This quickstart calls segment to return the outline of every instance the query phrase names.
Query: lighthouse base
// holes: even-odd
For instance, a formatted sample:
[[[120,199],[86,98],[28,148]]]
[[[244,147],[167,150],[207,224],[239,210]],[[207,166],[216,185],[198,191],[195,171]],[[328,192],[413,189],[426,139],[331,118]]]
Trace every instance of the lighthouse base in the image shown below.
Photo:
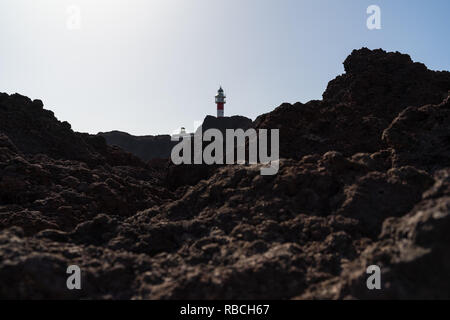
[[[217,110],[217,117],[219,118],[220,117],[224,117],[224,110]]]

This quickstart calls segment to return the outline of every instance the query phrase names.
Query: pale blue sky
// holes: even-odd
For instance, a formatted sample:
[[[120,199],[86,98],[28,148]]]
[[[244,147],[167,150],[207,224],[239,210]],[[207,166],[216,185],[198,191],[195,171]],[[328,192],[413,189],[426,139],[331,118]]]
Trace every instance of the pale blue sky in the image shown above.
[[[71,123],[74,130],[93,133],[117,129],[135,134],[170,133],[181,126],[192,127],[194,122],[215,113],[214,96],[221,83],[229,97],[225,109],[226,116],[238,114],[254,118],[258,115],[272,110],[282,103],[320,99],[328,81],[343,72],[342,62],[354,48],[369,47],[409,53],[415,61],[423,62],[431,69],[450,70],[450,0],[413,1],[409,0],[221,0],[0,0],[0,92],[21,93],[33,99],[42,99],[47,109],[53,110],[58,118]],[[373,3],[381,7],[382,29],[370,31],[366,26],[366,8]],[[66,26],[68,15],[66,11],[69,5],[78,5],[81,10],[81,30],[69,30]]]

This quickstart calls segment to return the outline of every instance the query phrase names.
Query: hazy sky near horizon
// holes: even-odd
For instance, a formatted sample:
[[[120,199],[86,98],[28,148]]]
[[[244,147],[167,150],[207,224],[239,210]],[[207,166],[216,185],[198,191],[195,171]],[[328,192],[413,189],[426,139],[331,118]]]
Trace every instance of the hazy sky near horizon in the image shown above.
[[[170,133],[183,125],[191,131],[195,121],[202,120],[208,114],[216,115],[214,97],[220,84],[229,98],[225,108],[226,115],[242,115],[252,118],[272,110],[284,102],[306,102],[312,99],[320,99],[329,81],[344,72],[342,63],[354,48],[367,47],[409,53],[413,60],[422,62],[433,70],[450,70],[450,1],[446,0],[341,0],[67,0],[0,0],[0,92],[19,93],[44,102],[45,108],[54,111],[59,120],[71,122],[73,130],[92,133],[102,131],[119,130],[139,135]],[[370,30],[366,27],[367,7],[374,4],[381,8],[381,30]],[[73,5],[80,9],[80,29],[73,30],[66,25],[73,13],[66,10]]]

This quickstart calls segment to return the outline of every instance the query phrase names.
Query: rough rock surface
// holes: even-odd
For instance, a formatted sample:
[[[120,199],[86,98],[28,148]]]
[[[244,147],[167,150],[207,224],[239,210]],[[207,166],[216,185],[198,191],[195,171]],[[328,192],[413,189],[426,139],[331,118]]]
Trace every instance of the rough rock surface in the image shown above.
[[[322,100],[281,106],[270,113],[260,116],[252,125],[257,128],[280,128],[281,156],[279,174],[261,177],[258,165],[211,167],[205,176],[193,166],[184,166],[174,173],[165,161],[143,162],[130,154],[107,146],[103,138],[73,132],[67,123],[61,123],[38,102],[19,95],[0,94],[0,284],[0,298],[203,299],[293,299],[327,299],[450,298],[450,253],[450,107],[449,103],[450,73],[430,71],[404,54],[362,49],[353,52],[344,63],[346,73],[331,81]],[[82,291],[69,291],[66,287],[66,270],[69,265],[79,265],[82,271]],[[369,291],[366,286],[366,268],[373,264],[380,265],[382,273],[382,290]]]

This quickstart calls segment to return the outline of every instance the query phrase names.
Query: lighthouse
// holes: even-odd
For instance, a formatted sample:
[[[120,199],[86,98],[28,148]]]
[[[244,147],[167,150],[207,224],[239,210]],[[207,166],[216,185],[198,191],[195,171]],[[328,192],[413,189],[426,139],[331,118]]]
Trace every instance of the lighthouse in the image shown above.
[[[218,91],[218,93],[215,97],[215,101],[217,105],[217,118],[224,117],[224,106],[226,102],[226,96],[224,95],[224,91],[221,86]]]

